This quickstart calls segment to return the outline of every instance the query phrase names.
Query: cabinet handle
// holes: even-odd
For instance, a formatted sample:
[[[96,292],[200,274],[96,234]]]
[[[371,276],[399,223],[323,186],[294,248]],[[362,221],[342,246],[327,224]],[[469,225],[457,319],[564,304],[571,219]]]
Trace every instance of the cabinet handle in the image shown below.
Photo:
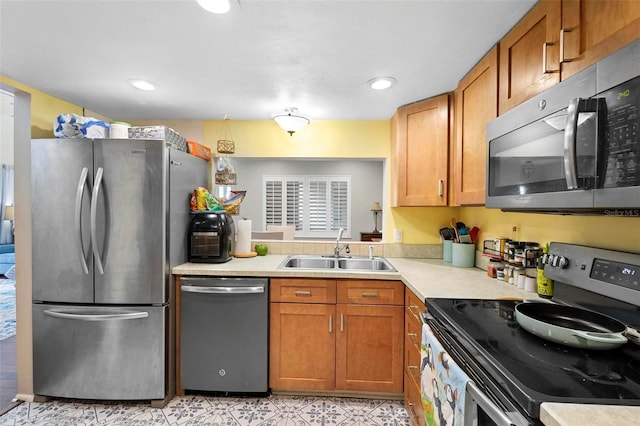
[[[410,410],[411,416],[411,417],[417,421],[418,417],[417,413],[415,412],[414,405],[413,403],[409,402],[408,405]]]
[[[444,181],[443,179],[439,179],[438,182],[438,196],[441,197],[444,195]]]
[[[417,318],[420,313],[420,312],[417,305],[409,305],[409,307],[408,307],[411,313],[415,315]]]
[[[565,55],[565,33],[571,32],[573,30],[571,29],[563,28],[560,30],[559,53],[559,61],[560,63],[567,62],[571,62],[571,61],[576,58],[566,58]]]
[[[416,342],[415,338],[417,337],[417,334],[415,333],[409,333],[407,334],[412,343],[417,346],[421,346]]]
[[[543,44],[542,73],[545,74],[556,72],[556,71],[551,70],[547,69],[547,51],[549,46],[552,46],[556,44],[552,42],[544,42]]]
[[[420,379],[420,371],[418,366],[408,365],[407,367],[410,372],[411,376],[415,379],[418,380]],[[413,372],[417,371],[418,373],[416,374]]]
[[[312,294],[312,292],[308,290],[295,290],[294,293],[294,295],[299,296],[311,296]]]
[[[329,333],[331,333],[333,332],[332,315],[329,315],[328,321]]]
[[[378,297],[379,295],[379,293],[374,291],[369,292],[365,291],[364,291],[360,294],[364,297]]]
[[[342,314],[340,314],[340,331],[343,332],[344,332],[344,315]]]

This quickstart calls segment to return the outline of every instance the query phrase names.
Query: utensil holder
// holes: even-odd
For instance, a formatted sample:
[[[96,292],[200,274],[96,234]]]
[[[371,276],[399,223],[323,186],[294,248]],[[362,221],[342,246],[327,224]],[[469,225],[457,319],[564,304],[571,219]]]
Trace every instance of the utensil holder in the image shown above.
[[[468,268],[475,266],[475,244],[453,243],[452,248],[451,257],[453,266]]]
[[[444,240],[443,243],[443,261],[449,263],[453,262],[452,261],[452,247],[453,241],[451,240]]]

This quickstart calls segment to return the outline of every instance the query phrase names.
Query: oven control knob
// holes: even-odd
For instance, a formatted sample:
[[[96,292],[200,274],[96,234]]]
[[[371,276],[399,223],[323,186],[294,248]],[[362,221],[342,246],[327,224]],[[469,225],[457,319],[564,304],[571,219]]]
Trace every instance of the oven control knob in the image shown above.
[[[566,257],[560,256],[559,256],[558,265],[561,269],[565,269],[569,265],[569,261]]]
[[[551,266],[556,267],[563,269],[567,267],[569,262],[568,263],[568,259],[563,256],[559,255],[554,255],[556,256],[550,256],[550,260],[549,262]]]

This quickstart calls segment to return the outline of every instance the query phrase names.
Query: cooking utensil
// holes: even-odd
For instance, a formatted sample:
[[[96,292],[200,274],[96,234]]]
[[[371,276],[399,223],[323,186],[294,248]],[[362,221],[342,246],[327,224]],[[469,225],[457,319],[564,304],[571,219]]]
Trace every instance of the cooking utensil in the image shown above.
[[[450,224],[454,230],[455,236],[454,242],[459,242],[459,236],[456,219],[454,218],[452,218],[450,222]]]
[[[471,240],[475,245],[475,241],[476,242],[480,231],[478,227],[474,226],[470,231],[469,234],[471,236]]]
[[[627,328],[623,323],[606,315],[580,308],[550,303],[522,303],[515,306],[515,318],[519,325],[531,333],[547,340],[578,348],[603,350],[616,348],[627,342],[627,338],[623,334]]]
[[[450,229],[446,227],[444,227],[440,229],[439,232],[440,235],[443,240],[451,240],[453,239]]]

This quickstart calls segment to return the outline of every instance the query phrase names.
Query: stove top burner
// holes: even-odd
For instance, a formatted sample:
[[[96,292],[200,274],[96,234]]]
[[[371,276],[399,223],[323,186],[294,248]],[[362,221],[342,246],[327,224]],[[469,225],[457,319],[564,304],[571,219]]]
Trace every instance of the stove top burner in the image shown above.
[[[640,347],[629,343],[615,349],[602,351],[580,349],[549,342],[534,335],[521,328],[515,320],[515,305],[521,302],[508,300],[427,299],[427,310],[441,327],[461,343],[467,353],[473,354],[479,364],[488,368],[495,381],[505,388],[531,416],[536,416],[541,402],[552,401],[630,405],[640,405]]]

